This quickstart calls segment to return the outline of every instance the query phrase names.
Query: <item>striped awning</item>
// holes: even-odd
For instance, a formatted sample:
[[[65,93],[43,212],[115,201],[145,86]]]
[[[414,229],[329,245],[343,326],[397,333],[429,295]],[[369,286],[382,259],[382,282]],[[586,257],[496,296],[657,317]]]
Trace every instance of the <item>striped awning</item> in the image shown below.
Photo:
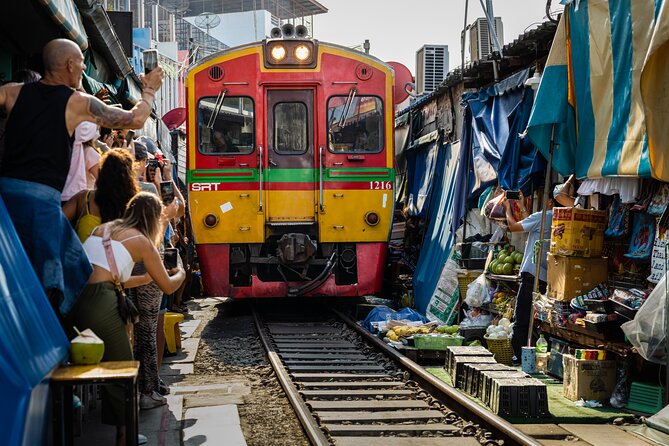
[[[80,48],[82,52],[88,49],[88,39],[78,10],[74,3],[70,0],[36,0],[36,3],[42,6],[55,23],[60,26],[63,32],[68,38],[76,43]]]
[[[528,127],[528,136],[547,158],[552,131],[556,143],[553,158],[553,167],[563,175],[576,174],[578,178],[596,178],[614,176],[653,177],[669,182],[669,169],[659,169],[654,159],[657,151],[665,149],[669,139],[662,139],[663,146],[649,147],[646,128],[647,118],[642,97],[641,76],[652,39],[662,39],[666,42],[669,37],[669,28],[657,26],[660,8],[665,9],[663,0],[646,1],[594,0],[581,0],[565,7],[543,75]],[[667,81],[666,76],[649,83],[649,94],[659,94],[658,86]],[[669,121],[664,120],[664,133],[669,127]],[[658,31],[663,36],[653,36]]]

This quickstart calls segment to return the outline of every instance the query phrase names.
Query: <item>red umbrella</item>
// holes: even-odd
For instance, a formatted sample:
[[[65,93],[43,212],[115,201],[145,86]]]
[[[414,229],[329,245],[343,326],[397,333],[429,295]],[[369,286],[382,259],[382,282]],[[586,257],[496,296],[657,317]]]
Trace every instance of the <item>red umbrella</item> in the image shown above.
[[[185,122],[186,118],[186,108],[180,107],[171,110],[164,115],[162,119],[170,131],[174,130],[180,126]]]

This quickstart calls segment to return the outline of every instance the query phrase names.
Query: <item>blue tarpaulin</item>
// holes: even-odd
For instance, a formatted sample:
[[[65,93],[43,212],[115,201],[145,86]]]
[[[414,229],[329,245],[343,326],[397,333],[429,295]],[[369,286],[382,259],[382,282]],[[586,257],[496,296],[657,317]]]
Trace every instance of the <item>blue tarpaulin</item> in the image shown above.
[[[437,131],[433,133],[417,140],[408,148],[406,152],[408,183],[408,197],[406,207],[407,214],[411,216],[422,217],[426,216],[430,199],[430,195],[433,189],[433,179],[438,152]]]
[[[51,371],[67,354],[68,341],[17,236],[4,204],[0,198],[0,338],[0,387],[4,393],[0,409],[0,436],[3,445],[46,444],[46,434],[48,427],[48,387],[44,380]]]
[[[442,269],[450,254],[454,243],[454,236],[450,230],[453,213],[456,174],[458,162],[459,145],[439,145],[435,164],[432,194],[430,201],[428,213],[428,226],[413,279],[414,301],[416,308],[420,313],[424,314],[436,289]]]
[[[463,96],[463,103],[465,107],[459,169],[455,197],[456,203],[452,230],[455,231],[460,226],[468,205],[465,199],[475,200],[485,188],[497,181],[503,190],[516,190],[521,189],[525,192],[530,192],[532,182],[540,179],[545,170],[546,161],[529,139],[519,136],[526,129],[533,103],[533,91],[523,85],[529,74],[528,70],[524,70],[486,89],[482,89],[475,93],[468,93]]]

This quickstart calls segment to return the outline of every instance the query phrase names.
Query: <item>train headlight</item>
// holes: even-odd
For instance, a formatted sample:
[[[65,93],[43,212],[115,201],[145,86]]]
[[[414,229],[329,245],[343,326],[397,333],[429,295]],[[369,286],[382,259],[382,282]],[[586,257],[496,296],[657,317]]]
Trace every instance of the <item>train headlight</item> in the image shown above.
[[[214,214],[209,214],[204,217],[203,222],[206,227],[211,228],[215,227],[218,224],[219,220]]]
[[[301,44],[303,45],[299,45],[295,48],[294,53],[295,57],[301,62],[308,60],[311,54],[311,52],[310,48],[305,45]]]
[[[286,48],[282,45],[276,45],[272,47],[271,51],[271,55],[274,60],[278,62],[278,61],[282,61],[286,56],[287,52],[286,53]]]
[[[375,226],[379,223],[380,219],[379,215],[377,213],[373,212],[368,212],[365,216],[364,218],[366,223],[370,226]]]

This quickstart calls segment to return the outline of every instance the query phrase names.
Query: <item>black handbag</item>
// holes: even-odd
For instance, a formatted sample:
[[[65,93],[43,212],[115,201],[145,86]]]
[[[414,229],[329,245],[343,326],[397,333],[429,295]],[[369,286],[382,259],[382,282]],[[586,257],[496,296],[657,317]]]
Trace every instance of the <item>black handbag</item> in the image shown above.
[[[135,305],[127,296],[121,282],[111,245],[110,232],[109,225],[105,225],[102,242],[110,269],[114,283],[117,300],[118,309],[120,317],[124,324],[133,324],[139,322],[139,311]]]

